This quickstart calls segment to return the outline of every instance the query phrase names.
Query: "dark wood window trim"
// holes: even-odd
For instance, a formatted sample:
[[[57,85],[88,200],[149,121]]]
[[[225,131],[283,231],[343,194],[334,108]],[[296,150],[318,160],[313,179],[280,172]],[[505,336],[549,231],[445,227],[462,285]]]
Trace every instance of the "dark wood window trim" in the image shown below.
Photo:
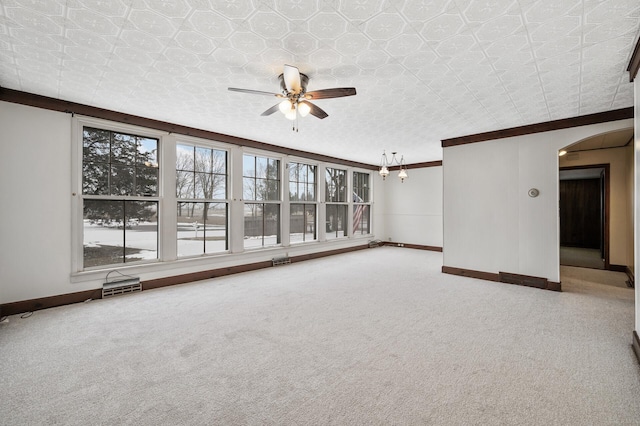
[[[82,115],[141,127],[210,140],[282,154],[305,158],[318,161],[371,170],[376,170],[378,166],[323,155],[269,144],[262,142],[190,127],[128,114],[86,105],[43,96],[6,88],[0,86],[0,101],[20,104],[49,110]]]
[[[627,70],[629,73],[629,81],[633,83],[637,76],[640,68],[640,36],[637,41],[633,52],[631,56],[629,64]]]
[[[634,107],[626,108],[563,119],[499,130],[482,133],[447,139],[441,141],[443,148],[466,144],[526,135],[588,125],[634,118]]]

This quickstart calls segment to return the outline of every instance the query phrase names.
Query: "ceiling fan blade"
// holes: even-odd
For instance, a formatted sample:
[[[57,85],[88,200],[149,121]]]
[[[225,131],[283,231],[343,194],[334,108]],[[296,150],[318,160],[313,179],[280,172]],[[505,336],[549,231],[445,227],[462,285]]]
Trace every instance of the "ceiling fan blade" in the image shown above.
[[[288,65],[284,65],[283,77],[287,90],[292,93],[299,93],[301,90],[301,79],[299,69],[296,67]]]
[[[281,94],[263,91],[254,90],[248,89],[235,88],[229,87],[228,90],[231,91],[239,92],[244,93],[255,94],[271,96],[275,96],[281,98],[284,96]]]
[[[305,93],[304,97],[307,99],[311,99],[315,100],[320,99],[335,98],[356,95],[356,89],[352,87],[350,88],[335,88],[319,90],[312,91]]]
[[[278,103],[265,111],[260,115],[263,116],[268,116],[274,113],[279,110],[279,106],[280,104]]]
[[[311,108],[310,109],[309,113],[314,116],[320,119],[325,119],[328,115],[325,111],[310,102],[306,101],[301,101],[298,103],[307,105]]]

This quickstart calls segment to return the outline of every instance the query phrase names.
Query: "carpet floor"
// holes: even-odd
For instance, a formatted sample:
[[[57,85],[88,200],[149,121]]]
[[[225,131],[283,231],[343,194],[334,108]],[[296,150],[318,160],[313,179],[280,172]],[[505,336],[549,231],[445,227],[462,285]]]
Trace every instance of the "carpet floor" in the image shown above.
[[[599,269],[605,269],[605,264],[601,256],[599,249],[594,249],[560,246],[560,265]]]
[[[11,315],[9,323],[0,325],[0,424],[5,425],[290,425],[360,425],[640,425],[640,367],[630,346],[634,322],[634,290],[575,279],[564,284],[562,293],[441,274],[442,253],[390,247],[381,247],[193,283],[40,311],[27,318]]]

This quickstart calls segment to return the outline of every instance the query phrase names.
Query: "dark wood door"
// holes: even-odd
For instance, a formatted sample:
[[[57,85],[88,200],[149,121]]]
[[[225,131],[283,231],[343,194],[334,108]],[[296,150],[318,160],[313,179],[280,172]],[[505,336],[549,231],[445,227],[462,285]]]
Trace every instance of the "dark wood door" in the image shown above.
[[[601,179],[560,180],[560,245],[565,246],[602,249],[601,239],[602,235],[603,206]]]

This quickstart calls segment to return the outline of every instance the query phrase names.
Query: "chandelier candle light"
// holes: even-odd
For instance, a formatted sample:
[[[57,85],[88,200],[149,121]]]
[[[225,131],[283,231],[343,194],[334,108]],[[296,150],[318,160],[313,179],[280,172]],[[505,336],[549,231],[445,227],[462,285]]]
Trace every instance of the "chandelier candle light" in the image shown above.
[[[401,180],[401,184],[408,177],[406,165],[404,163],[404,159],[402,155],[399,162],[396,157],[397,152],[392,152],[392,157],[390,161],[389,161],[385,151],[383,151],[379,173],[381,175],[384,181],[389,174],[389,167],[396,165],[400,165],[400,170],[398,176]]]

